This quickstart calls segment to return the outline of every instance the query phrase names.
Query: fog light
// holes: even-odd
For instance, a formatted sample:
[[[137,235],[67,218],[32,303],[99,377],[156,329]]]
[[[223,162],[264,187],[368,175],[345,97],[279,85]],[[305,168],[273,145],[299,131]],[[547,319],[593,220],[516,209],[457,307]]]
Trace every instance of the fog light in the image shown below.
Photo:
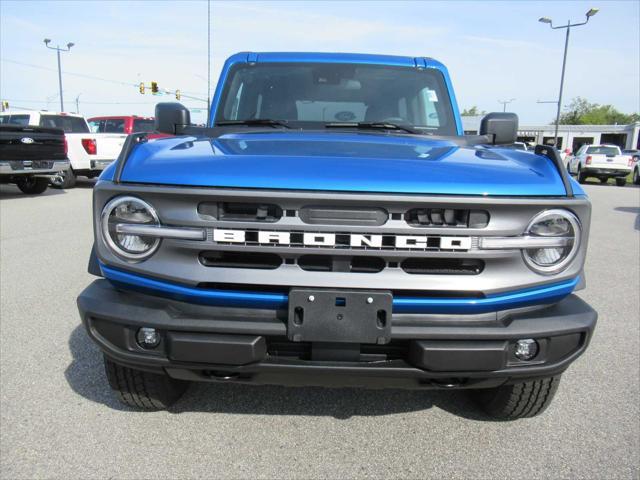
[[[159,345],[160,341],[160,334],[156,329],[152,328],[143,327],[138,330],[136,337],[138,344],[143,348],[147,349],[154,348]]]
[[[515,355],[518,359],[526,361],[533,359],[537,354],[539,349],[538,344],[534,339],[521,339],[516,342]]]

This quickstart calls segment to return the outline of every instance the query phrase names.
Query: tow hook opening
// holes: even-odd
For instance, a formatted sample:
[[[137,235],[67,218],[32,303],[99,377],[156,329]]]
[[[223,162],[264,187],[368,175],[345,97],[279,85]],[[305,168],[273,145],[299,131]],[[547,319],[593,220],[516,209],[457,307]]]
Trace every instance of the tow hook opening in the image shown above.
[[[223,382],[226,381],[231,381],[236,380],[240,378],[240,374],[238,373],[227,372],[213,371],[204,371],[203,374],[211,379]]]
[[[462,378],[444,378],[442,379],[432,379],[427,382],[431,386],[444,389],[450,389],[462,387],[467,383],[468,383],[468,379]]]

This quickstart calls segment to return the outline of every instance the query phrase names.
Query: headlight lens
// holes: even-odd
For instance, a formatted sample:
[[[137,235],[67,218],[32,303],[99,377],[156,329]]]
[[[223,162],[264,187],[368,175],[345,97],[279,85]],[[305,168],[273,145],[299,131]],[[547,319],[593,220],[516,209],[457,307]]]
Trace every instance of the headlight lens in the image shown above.
[[[118,255],[129,261],[141,261],[152,255],[158,247],[160,242],[159,238],[120,233],[116,232],[116,225],[123,224],[161,225],[154,209],[147,203],[135,197],[124,196],[114,198],[104,207],[101,218],[103,238],[107,245]]]
[[[523,250],[523,256],[528,266],[533,270],[542,274],[555,274],[565,269],[575,257],[579,248],[581,237],[581,229],[579,221],[574,214],[566,210],[555,209],[542,212],[532,219],[525,234],[534,237],[563,237],[567,239],[567,245],[560,247],[550,247]]]

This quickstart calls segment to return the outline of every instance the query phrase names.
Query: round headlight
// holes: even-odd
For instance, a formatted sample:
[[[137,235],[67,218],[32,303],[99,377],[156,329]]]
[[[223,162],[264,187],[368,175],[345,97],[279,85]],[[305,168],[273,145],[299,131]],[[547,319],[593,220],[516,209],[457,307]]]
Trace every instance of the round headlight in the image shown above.
[[[117,232],[117,224],[160,226],[159,219],[154,209],[147,203],[136,197],[123,196],[114,198],[106,204],[102,212],[101,221],[103,238],[105,242],[112,250],[116,254],[130,261],[140,261],[147,258],[154,253],[160,243],[160,238]]]
[[[581,229],[579,221],[574,214],[566,210],[555,209],[542,212],[534,217],[527,228],[525,235],[533,237],[554,238],[562,238],[566,243],[561,246],[535,248],[523,250],[524,260],[531,269],[542,274],[555,274],[565,269],[575,257],[579,248],[581,237]]]

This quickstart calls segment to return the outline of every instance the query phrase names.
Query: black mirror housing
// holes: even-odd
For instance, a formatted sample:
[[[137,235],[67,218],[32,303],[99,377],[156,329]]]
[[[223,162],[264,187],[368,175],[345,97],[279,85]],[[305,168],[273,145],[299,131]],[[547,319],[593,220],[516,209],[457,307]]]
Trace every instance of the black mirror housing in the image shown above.
[[[517,139],[518,121],[518,117],[515,113],[499,112],[488,113],[481,121],[480,130],[480,135],[488,135],[492,136],[494,145],[503,145],[515,143]]]
[[[181,135],[186,127],[189,127],[190,123],[190,112],[185,106],[180,103],[174,102],[164,102],[156,104],[155,111],[155,128],[157,132],[173,135]]]

